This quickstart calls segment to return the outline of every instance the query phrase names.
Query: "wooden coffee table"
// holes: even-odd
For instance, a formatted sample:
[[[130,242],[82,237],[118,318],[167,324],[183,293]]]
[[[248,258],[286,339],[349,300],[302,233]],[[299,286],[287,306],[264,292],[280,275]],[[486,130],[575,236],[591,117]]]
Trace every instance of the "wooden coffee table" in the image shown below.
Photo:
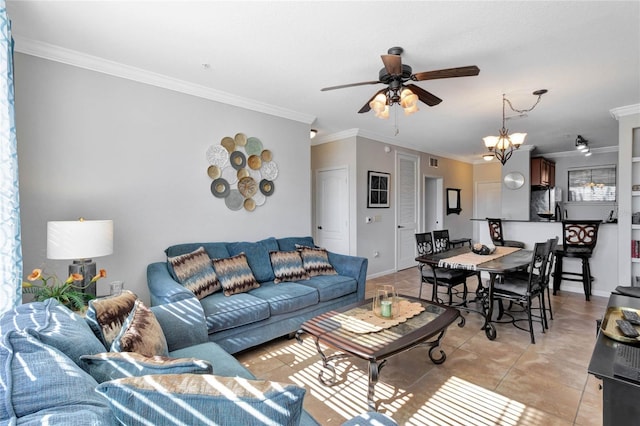
[[[458,309],[404,295],[399,297],[422,304],[425,309],[419,314],[395,326],[379,331],[366,333],[350,331],[344,327],[341,319],[356,311],[372,305],[372,298],[348,306],[319,315],[303,323],[296,336],[300,342],[302,333],[307,333],[314,337],[317,350],[322,359],[323,367],[318,376],[319,380],[323,385],[330,386],[337,384],[335,367],[330,363],[336,360],[353,356],[369,362],[369,370],[367,402],[370,410],[375,411],[374,394],[380,371],[391,356],[408,350],[420,345],[426,345],[430,347],[428,354],[433,364],[442,364],[446,359],[446,354],[439,346],[449,325],[459,318],[458,326],[463,328],[465,321]],[[338,353],[328,356],[322,351],[321,344],[337,349]],[[332,375],[327,379],[323,378],[326,370]]]

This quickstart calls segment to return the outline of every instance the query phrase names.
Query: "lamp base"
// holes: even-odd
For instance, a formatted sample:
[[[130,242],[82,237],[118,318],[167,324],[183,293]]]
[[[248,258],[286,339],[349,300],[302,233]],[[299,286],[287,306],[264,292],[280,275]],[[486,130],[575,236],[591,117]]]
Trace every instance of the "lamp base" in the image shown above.
[[[96,296],[96,282],[91,283],[91,281],[96,274],[96,263],[89,259],[85,259],[81,260],[74,260],[72,264],[69,267],[69,274],[73,274],[75,273],[83,275],[83,281],[74,281],[74,284],[82,289],[82,292],[95,298]]]

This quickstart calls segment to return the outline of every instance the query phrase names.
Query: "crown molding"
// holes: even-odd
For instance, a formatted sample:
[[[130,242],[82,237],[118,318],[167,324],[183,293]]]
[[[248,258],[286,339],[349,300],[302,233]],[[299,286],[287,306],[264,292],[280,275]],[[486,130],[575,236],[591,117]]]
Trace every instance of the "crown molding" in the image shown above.
[[[472,163],[468,157],[456,156],[449,153],[434,151],[424,151],[424,149],[415,145],[405,142],[394,137],[389,137],[365,130],[357,128],[353,128],[347,130],[326,135],[322,137],[317,137],[313,139],[312,145],[317,145],[342,140],[352,137],[361,137],[373,140],[379,142],[392,145],[443,158],[451,159],[467,163]]]
[[[640,114],[640,104],[631,105],[615,108],[609,111],[612,117],[619,121],[620,117],[636,114]]]
[[[310,124],[315,120],[315,116],[298,112],[246,98],[167,76],[102,58],[42,42],[20,37],[14,37],[16,51],[25,54],[97,72],[146,84],[246,109],[295,121]]]

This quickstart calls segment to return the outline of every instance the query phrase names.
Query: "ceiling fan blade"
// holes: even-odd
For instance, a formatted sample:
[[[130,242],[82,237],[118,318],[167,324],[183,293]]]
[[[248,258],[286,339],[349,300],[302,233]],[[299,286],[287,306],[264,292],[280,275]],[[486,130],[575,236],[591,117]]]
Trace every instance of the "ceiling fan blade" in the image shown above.
[[[376,92],[367,102],[358,112],[359,113],[365,113],[370,111],[371,110],[370,103],[377,95],[381,93],[384,93],[389,89],[385,88]]]
[[[388,55],[381,55],[382,60],[389,75],[402,75],[402,64],[400,55],[386,54]]]
[[[408,84],[407,87],[415,94],[416,94],[421,101],[431,107],[437,105],[443,101],[441,99],[429,92],[416,85],[412,84]]]
[[[473,65],[474,66],[469,66],[429,71],[417,73],[411,76],[411,79],[415,81],[431,80],[435,79],[450,78],[457,77],[474,76],[478,75],[480,71],[477,66]]]
[[[322,88],[321,91],[326,91],[345,88],[358,86],[367,85],[377,84],[382,82],[375,80],[377,81],[371,81],[355,83],[340,85]]]

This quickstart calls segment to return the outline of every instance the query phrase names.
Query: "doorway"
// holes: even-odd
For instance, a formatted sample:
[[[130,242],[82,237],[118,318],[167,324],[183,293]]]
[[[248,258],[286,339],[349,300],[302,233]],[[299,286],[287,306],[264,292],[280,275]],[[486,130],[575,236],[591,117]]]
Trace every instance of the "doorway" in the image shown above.
[[[438,230],[443,229],[444,217],[444,183],[442,177],[432,177],[424,176],[424,209],[423,228],[424,232],[430,232],[434,230]]]
[[[488,217],[501,218],[501,204],[502,186],[501,182],[476,182],[474,201],[474,217],[478,219],[483,219]],[[487,222],[483,220],[473,221],[473,240],[477,242],[490,242],[490,240]]]

